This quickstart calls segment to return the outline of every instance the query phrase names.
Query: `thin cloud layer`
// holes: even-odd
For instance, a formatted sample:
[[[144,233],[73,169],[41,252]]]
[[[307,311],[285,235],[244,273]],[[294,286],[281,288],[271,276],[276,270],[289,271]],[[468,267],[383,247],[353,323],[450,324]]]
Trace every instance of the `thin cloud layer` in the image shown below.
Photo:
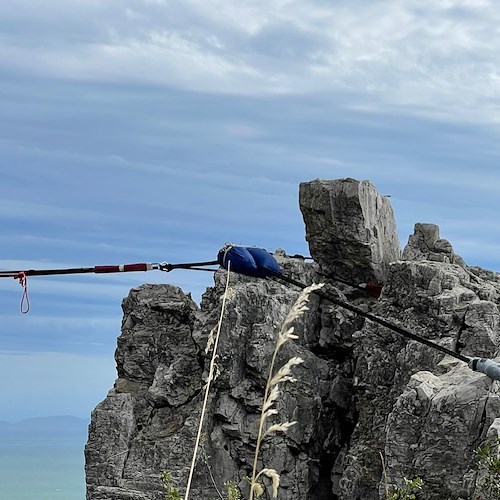
[[[498,107],[493,104],[500,94],[500,45],[498,34],[500,12],[493,1],[453,0],[438,2],[416,0],[403,2],[313,2],[297,1],[229,3],[221,0],[156,2],[133,0],[101,2],[77,1],[61,4],[52,0],[41,4],[26,1],[6,2],[1,22],[4,34],[0,42],[3,69],[72,80],[161,85],[212,93],[255,95],[276,94],[302,94],[345,91],[354,94],[349,104],[367,109],[403,108],[426,115],[494,122],[499,120]]]

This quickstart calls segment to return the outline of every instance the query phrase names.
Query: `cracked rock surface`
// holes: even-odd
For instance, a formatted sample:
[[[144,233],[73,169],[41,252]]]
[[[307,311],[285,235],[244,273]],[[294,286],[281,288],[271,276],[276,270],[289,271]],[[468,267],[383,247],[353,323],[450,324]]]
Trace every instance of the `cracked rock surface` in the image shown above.
[[[384,498],[384,489],[403,485],[404,478],[422,477],[425,484],[418,498],[432,500],[483,498],[479,484],[483,477],[475,466],[475,450],[489,438],[500,435],[500,404],[497,383],[471,370],[462,362],[403,337],[313,295],[307,312],[294,326],[299,339],[286,343],[279,355],[278,367],[295,355],[305,360],[293,369],[297,381],[283,386],[276,421],[298,421],[287,433],[264,440],[259,466],[274,468],[281,475],[280,500],[368,500]],[[306,283],[325,282],[324,291],[464,355],[494,357],[498,351],[500,278],[497,273],[466,265],[433,224],[417,224],[401,258],[389,199],[380,196],[368,181],[345,179],[301,184],[300,200],[313,262],[274,252],[285,274]],[[93,412],[86,452],[87,500],[164,500],[160,474],[167,469],[181,492],[185,490],[210,359],[204,350],[211,330],[217,325],[227,273],[220,269],[199,308],[181,289],[170,285],[145,285],[132,289],[123,303],[124,316],[116,352],[117,378],[113,388]],[[226,311],[222,325],[217,364],[219,373],[210,395],[199,460],[196,467],[190,496],[191,500],[218,499],[226,481],[234,481],[247,499],[249,486],[244,477],[251,474],[262,397],[277,333],[299,293],[291,286],[232,274]],[[371,279],[384,282],[383,294],[378,301],[353,285]],[[353,283],[352,287],[332,280],[335,275]],[[384,458],[386,476],[384,480],[381,454]]]

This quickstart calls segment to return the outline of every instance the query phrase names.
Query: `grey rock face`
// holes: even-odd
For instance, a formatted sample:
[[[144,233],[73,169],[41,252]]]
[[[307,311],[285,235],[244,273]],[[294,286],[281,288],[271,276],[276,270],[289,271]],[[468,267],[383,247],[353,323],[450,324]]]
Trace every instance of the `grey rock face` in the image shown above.
[[[200,311],[178,288],[163,285],[134,288],[123,304],[124,318],[116,356],[119,378],[106,399],[93,413],[89,439],[86,449],[88,498],[93,500],[108,499],[162,499],[160,473],[169,470],[182,493],[186,484],[203,396],[201,392],[208,363],[204,350],[209,332],[218,322],[225,271],[216,273],[216,286],[205,294]],[[299,292],[280,284],[232,275],[230,296],[222,329],[217,363],[221,371],[213,386],[204,433],[203,450],[195,474],[191,499],[218,498],[214,483],[222,490],[225,481],[235,481],[244,492],[249,487],[243,478],[251,473],[264,387],[277,333]],[[261,457],[263,466],[275,468],[281,475],[281,499],[308,498],[320,500],[330,493],[330,471],[335,451],[343,445],[349,433],[342,427],[352,427],[350,381],[339,369],[338,364],[319,357],[312,351],[321,341],[321,313],[319,300],[312,298],[309,315],[295,326],[303,338],[284,347],[277,366],[284,364],[290,357],[298,356],[305,360],[294,372],[298,382],[289,385],[278,405],[280,421],[300,421],[300,426],[263,444]],[[277,256],[291,275],[310,276],[314,271],[301,260]]]
[[[445,361],[436,367],[445,372],[437,375],[427,371],[419,372],[412,376],[403,393],[398,397],[388,418],[385,430],[385,452],[388,474],[387,483],[394,484],[400,482],[402,477],[414,477],[418,475],[426,478],[426,498],[432,499],[463,498],[477,498],[478,492],[474,495],[476,473],[474,451],[481,444],[500,410],[500,400],[497,388],[485,375],[474,373],[462,363]]]
[[[294,355],[306,361],[295,368],[296,383],[284,385],[276,421],[298,421],[288,432],[264,441],[259,465],[274,468],[281,475],[280,500],[373,500],[384,498],[384,490],[401,486],[404,478],[422,477],[425,483],[419,498],[426,500],[450,500],[483,498],[480,486],[484,474],[475,467],[475,451],[488,437],[500,434],[500,404],[497,383],[471,370],[462,362],[401,336],[313,295],[307,313],[294,324],[299,339],[286,343],[278,359],[278,367]],[[86,451],[87,500],[164,500],[159,474],[168,469],[182,494],[185,488],[200,414],[209,361],[205,348],[210,331],[217,325],[227,272],[220,270],[215,275],[215,285],[204,294],[200,309],[179,288],[167,285],[146,285],[133,289],[123,303],[124,318],[116,352],[118,379],[105,400],[94,409]],[[306,283],[325,281],[326,270],[355,283],[383,276],[385,287],[378,301],[351,287],[326,280],[325,291],[464,355],[494,357],[498,351],[500,279],[498,273],[467,267],[440,238],[436,226],[418,224],[402,259],[398,260],[392,211],[369,183],[345,180],[329,182],[315,181],[301,186],[301,201],[311,252],[317,262],[310,264],[279,251],[275,254],[285,274]],[[217,363],[220,372],[210,393],[202,446],[190,496],[192,500],[219,499],[225,481],[234,481],[247,499],[248,485],[244,478],[251,473],[263,393],[276,337],[283,321],[299,291],[273,281],[259,280],[232,274],[228,301],[221,332]],[[384,478],[381,455],[387,472]]]
[[[193,422],[198,406],[196,399],[203,385],[202,376],[203,364],[198,357],[198,348],[192,334],[197,308],[193,301],[178,288],[168,285],[146,285],[132,290],[123,303],[124,317],[115,357],[117,364],[118,379],[106,399],[93,412],[86,452],[86,471],[89,499],[160,499],[159,475],[165,468],[165,461],[174,460],[186,450],[178,443],[192,436]],[[175,474],[182,473],[181,464],[171,470]]]
[[[454,253],[451,243],[445,239],[441,239],[439,235],[439,227],[434,224],[430,224],[416,223],[414,229],[414,234],[409,237],[408,243],[403,251],[402,260],[426,260],[456,264],[466,268],[466,264],[460,256]]]
[[[332,274],[345,279],[353,279],[359,282],[379,281],[384,282],[388,265],[399,258],[400,248],[393,211],[388,198],[380,195],[369,181],[358,181],[350,178],[332,181],[316,180],[300,184],[299,202],[306,227],[306,236],[312,256],[320,265],[323,273]]]

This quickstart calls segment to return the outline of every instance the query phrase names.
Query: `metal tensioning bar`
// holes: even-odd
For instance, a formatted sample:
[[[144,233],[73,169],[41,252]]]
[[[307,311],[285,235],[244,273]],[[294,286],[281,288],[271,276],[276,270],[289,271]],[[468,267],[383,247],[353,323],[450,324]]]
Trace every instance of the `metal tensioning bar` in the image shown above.
[[[195,269],[201,266],[216,265],[219,261],[209,261],[207,262],[183,263],[179,264],[157,263],[138,263],[118,265],[111,265],[88,267],[75,268],[30,270],[0,271],[0,277],[11,277],[16,278],[22,273],[26,276],[42,276],[57,275],[80,274],[93,273],[98,274],[128,272],[135,272],[155,270],[159,270],[168,272],[174,269]]]

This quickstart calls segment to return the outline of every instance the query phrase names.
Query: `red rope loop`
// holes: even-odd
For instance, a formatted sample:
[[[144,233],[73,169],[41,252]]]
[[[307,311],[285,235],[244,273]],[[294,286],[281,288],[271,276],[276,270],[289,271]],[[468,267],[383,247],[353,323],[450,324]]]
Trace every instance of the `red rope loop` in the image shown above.
[[[20,272],[13,278],[19,280],[19,284],[23,287],[23,292],[20,305],[20,310],[22,314],[28,313],[30,309],[30,304],[28,292],[28,280],[25,272]]]

